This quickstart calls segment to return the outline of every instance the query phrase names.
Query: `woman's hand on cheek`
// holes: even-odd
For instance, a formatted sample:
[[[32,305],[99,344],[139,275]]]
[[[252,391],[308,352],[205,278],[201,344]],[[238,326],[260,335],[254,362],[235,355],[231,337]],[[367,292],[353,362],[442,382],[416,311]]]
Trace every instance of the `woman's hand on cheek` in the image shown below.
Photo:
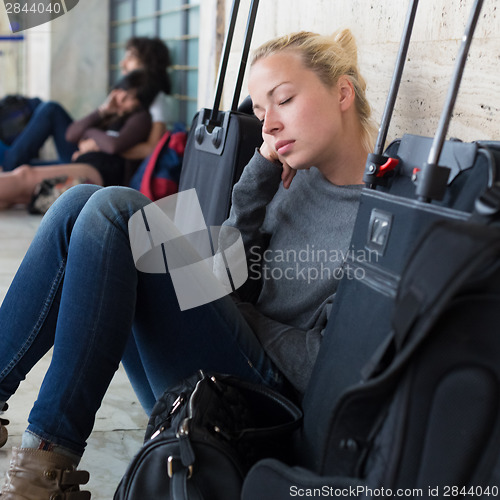
[[[283,169],[281,177],[283,184],[284,188],[287,189],[289,188],[297,170],[292,169],[278,154],[265,140],[259,150],[261,155],[270,161],[281,164]]]
[[[281,177],[283,183],[283,187],[287,189],[289,188],[293,179],[297,172],[298,171],[289,166],[286,162],[282,162],[283,170]]]
[[[277,163],[281,163],[281,162],[277,153],[265,140],[259,149],[260,154],[265,158],[270,161]]]
[[[100,113],[102,117],[109,115],[114,114],[118,112],[119,107],[117,103],[117,89],[113,89],[107,97],[104,103],[98,108]]]

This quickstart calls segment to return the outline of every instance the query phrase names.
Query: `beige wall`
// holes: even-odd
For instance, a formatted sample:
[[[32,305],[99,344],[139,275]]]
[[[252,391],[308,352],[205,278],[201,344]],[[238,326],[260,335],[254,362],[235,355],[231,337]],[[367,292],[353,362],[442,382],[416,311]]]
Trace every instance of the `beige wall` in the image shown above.
[[[22,49],[26,54],[26,65],[18,72],[12,59],[0,58],[0,94],[15,88],[22,93],[60,100],[75,116],[80,116],[99,103],[106,95],[107,85],[108,1],[86,0],[80,2],[72,11],[48,24],[24,32],[27,40]],[[368,93],[377,119],[381,116],[390,81],[408,4],[407,0],[261,0],[253,41],[253,47],[276,35],[301,29],[330,33],[341,27],[350,27],[358,40],[360,65],[368,83]],[[395,137],[407,132],[429,135],[433,133],[439,119],[454,61],[473,0],[420,0],[413,38],[389,135]],[[449,135],[466,140],[499,138],[500,85],[498,85],[500,53],[500,0],[485,0],[482,14],[472,46]],[[202,21],[200,47],[199,105],[210,107],[213,100],[215,79],[217,74],[215,33],[217,24],[215,14],[219,0],[200,0]],[[229,106],[232,98],[232,87],[239,62],[241,42],[250,0],[243,0],[238,23],[225,96],[225,107]],[[6,34],[6,15],[0,8],[0,33]],[[232,0],[225,0],[227,19]]]
[[[108,75],[108,46],[109,12],[108,2],[101,0],[81,0],[76,7],[63,16],[50,23],[51,43],[50,93],[51,97],[64,104],[76,117],[80,117],[92,110],[103,101],[107,93]]]
[[[408,5],[407,0],[261,0],[252,46],[256,46],[271,37],[300,29],[316,31],[327,34],[341,27],[350,27],[358,41],[360,66],[368,82],[368,92],[376,118],[381,116],[390,82]],[[394,138],[406,132],[428,135],[433,133],[437,125],[460,42],[473,0],[420,0],[412,40],[389,135]],[[500,84],[498,86],[500,54],[500,0],[485,0],[481,17],[476,32],[450,129],[449,135],[466,140],[500,138]],[[239,51],[249,0],[242,0],[242,12],[228,81],[232,83],[238,63]],[[206,89],[211,85],[200,76],[200,86],[205,92],[200,94],[201,105],[210,105],[211,95]],[[225,105],[229,105],[231,98],[231,83],[225,94]],[[203,39],[211,39],[208,29],[202,32]]]

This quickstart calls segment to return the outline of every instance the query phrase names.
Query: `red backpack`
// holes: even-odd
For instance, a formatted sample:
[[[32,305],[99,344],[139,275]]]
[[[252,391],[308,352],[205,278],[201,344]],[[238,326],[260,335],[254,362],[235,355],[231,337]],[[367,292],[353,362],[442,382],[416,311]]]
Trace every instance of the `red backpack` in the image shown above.
[[[163,198],[178,191],[179,180],[187,138],[187,134],[185,130],[181,130],[178,128],[171,132],[169,130],[164,134],[156,146],[152,154],[143,161],[133,176],[130,183],[130,187],[137,189],[153,201]]]

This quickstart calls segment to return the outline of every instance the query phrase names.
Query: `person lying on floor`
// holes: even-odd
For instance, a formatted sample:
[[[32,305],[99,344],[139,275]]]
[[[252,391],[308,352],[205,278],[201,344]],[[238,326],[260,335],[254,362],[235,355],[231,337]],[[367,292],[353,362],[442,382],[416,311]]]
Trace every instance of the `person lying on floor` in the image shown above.
[[[255,114],[262,122],[263,144],[250,161],[234,189],[230,216],[222,228],[236,228],[242,236],[250,272],[249,285],[258,285],[258,291],[248,289],[238,297],[230,295],[181,311],[170,273],[143,273],[136,268],[129,233],[129,222],[136,212],[147,209],[151,201],[139,192],[125,187],[76,186],[62,195],[47,212],[0,308],[2,347],[0,351],[0,405],[5,405],[33,365],[53,346],[52,361],[44,379],[20,447],[13,447],[11,464],[0,500],[42,500],[74,490],[72,498],[89,498],[75,484],[62,484],[42,478],[47,464],[56,469],[76,469],[94,424],[96,412],[121,361],[147,414],[163,391],[200,369],[231,374],[284,391],[294,390],[299,396],[305,391],[317,354],[337,283],[336,274],[343,262],[331,258],[332,252],[340,254],[347,252],[359,201],[365,164],[376,134],[365,92],[366,85],[358,70],[356,44],[349,29],[328,37],[304,31],[270,41],[255,51],[249,74],[249,89]],[[166,216],[164,231],[175,230]],[[311,270],[322,271],[314,280]],[[319,258],[325,250],[329,258]]]
[[[42,180],[64,176],[83,179],[87,182],[102,186],[118,185],[123,182],[125,163],[122,153],[137,144],[147,139],[151,128],[151,119],[148,109],[158,92],[158,87],[148,74],[140,69],[127,74],[116,84],[103,105],[82,119],[71,123],[66,131],[66,140],[74,145],[71,163],[41,166],[22,165],[10,172],[0,172],[0,208],[7,208],[12,205],[29,203],[35,188]]]

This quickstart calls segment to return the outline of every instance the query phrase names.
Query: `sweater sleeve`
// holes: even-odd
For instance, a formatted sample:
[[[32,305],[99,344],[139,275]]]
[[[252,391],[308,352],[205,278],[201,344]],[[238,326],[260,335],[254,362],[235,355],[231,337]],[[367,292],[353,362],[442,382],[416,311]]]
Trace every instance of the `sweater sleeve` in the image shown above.
[[[106,132],[96,128],[88,128],[82,135],[82,139],[93,138],[100,150],[109,154],[119,154],[139,143],[145,141],[148,137],[151,126],[151,118],[148,111],[139,111],[131,115],[119,131],[117,135],[111,135]]]
[[[263,253],[267,247],[270,235],[266,234],[262,229],[267,207],[275,195],[280,185],[282,169],[280,165],[267,160],[256,150],[255,154],[243,171],[241,178],[233,188],[232,197],[232,204],[229,218],[224,222],[221,235],[225,236],[224,227],[230,226],[237,228],[241,236],[245,250],[246,262],[250,263]],[[248,266],[249,278],[242,287],[237,290],[238,296],[243,300],[254,302],[258,295],[262,280],[254,278],[256,273],[252,266]],[[225,247],[230,246],[225,241]]]
[[[97,109],[95,111],[86,116],[82,119],[73,121],[67,128],[65,137],[68,142],[77,143],[82,139],[84,134],[89,128],[98,126],[102,119]]]

